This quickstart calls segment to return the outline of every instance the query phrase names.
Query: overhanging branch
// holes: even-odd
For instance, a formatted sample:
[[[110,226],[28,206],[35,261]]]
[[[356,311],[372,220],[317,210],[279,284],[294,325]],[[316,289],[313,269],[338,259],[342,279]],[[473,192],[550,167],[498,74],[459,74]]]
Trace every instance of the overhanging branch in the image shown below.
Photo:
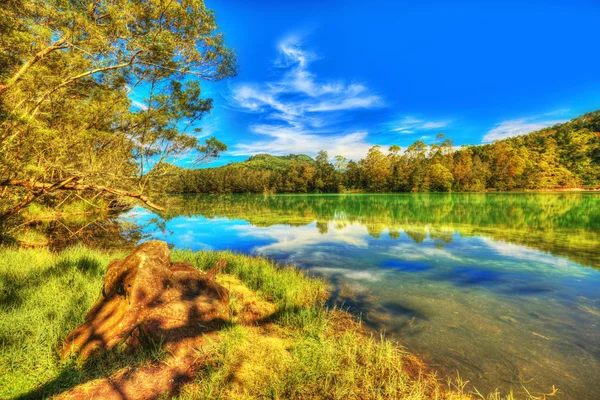
[[[164,208],[154,203],[144,195],[137,193],[129,192],[119,189],[97,185],[85,185],[73,183],[79,178],[72,176],[53,184],[47,183],[32,182],[23,180],[8,180],[0,183],[0,186],[18,186],[26,188],[32,191],[33,195],[22,201],[16,206],[4,214],[0,216],[0,221],[7,218],[17,212],[37,198],[52,191],[59,190],[88,191],[104,192],[113,194],[124,197],[136,198],[148,206],[159,211],[164,211]]]
[[[75,181],[79,177],[75,176],[71,176],[67,178],[57,182],[53,184],[48,184],[48,186],[42,187],[36,190],[37,191],[32,191],[32,195],[24,199],[14,207],[6,212],[0,216],[0,222],[6,219],[12,215],[18,212],[37,198],[42,196],[52,191],[60,189],[71,182]]]

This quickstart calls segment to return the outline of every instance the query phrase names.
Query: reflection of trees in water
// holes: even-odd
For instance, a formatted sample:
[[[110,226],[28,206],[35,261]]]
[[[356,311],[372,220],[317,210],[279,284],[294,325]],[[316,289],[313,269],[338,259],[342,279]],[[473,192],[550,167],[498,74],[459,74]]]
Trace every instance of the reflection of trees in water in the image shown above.
[[[421,232],[413,230],[405,230],[405,232],[409,238],[411,238],[414,242],[418,243],[422,243],[426,238],[427,240],[427,235],[425,232]]]
[[[46,220],[32,221],[7,231],[0,233],[0,244],[10,245],[18,243],[18,237],[22,234],[27,234],[33,232],[44,239],[43,245],[47,245],[54,250],[58,250],[78,244],[83,244],[91,248],[104,249],[118,248],[125,249],[134,247],[143,236],[144,226],[121,220],[116,213],[99,212],[94,214],[71,216],[67,214],[58,218]],[[158,226],[166,224],[164,220],[157,218],[153,223]],[[36,246],[36,243],[26,243],[19,243],[24,246]]]
[[[349,224],[357,223],[365,227],[371,236],[379,239],[386,230],[391,238],[399,238],[402,231],[415,242],[420,243],[429,238],[435,241],[437,247],[452,242],[452,235],[457,232],[464,236],[484,235],[499,240],[525,245],[556,254],[566,256],[586,265],[597,265],[600,258],[596,250],[600,240],[600,196],[593,194],[532,193],[460,194],[339,195],[312,195],[270,196],[253,195],[207,196],[187,196],[170,198],[171,206],[164,216],[166,220],[179,216],[202,216],[208,218],[224,217],[231,219],[243,219],[256,226],[266,227],[278,224],[301,226],[315,222],[319,233],[328,233],[329,223],[333,222],[336,229],[342,229]]]
[[[329,222],[327,221],[317,221],[316,224],[316,226],[320,234],[327,234],[329,229]]]

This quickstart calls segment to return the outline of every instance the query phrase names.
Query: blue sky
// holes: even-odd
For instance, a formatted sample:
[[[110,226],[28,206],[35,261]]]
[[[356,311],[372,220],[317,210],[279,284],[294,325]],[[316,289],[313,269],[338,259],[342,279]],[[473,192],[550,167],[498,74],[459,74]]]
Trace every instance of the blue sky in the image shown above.
[[[405,148],[419,138],[429,143],[441,131],[458,144],[477,144],[531,131],[600,108],[600,54],[598,50],[600,5],[597,1],[488,1],[484,2],[317,1],[206,0],[207,6],[215,11],[217,20],[229,46],[235,49],[239,60],[239,76],[225,81],[204,84],[204,93],[214,98],[215,109],[200,123],[205,135],[214,135],[229,145],[229,151],[216,164],[241,160],[258,153],[277,154],[304,153],[314,156],[319,149],[327,150],[332,158],[339,154],[356,159],[364,156],[371,146],[397,144]]]

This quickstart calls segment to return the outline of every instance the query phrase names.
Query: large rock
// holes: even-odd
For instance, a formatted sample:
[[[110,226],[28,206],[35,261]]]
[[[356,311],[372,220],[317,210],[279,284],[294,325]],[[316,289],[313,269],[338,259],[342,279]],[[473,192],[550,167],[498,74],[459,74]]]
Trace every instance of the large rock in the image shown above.
[[[82,359],[97,351],[109,349],[123,342],[132,347],[161,343],[172,352],[189,351],[189,346],[193,346],[195,340],[210,332],[217,330],[229,318],[228,291],[214,280],[216,274],[225,264],[224,260],[219,261],[208,273],[203,273],[188,263],[175,263],[171,264],[169,250],[165,242],[157,241],[148,241],[139,246],[125,259],[112,261],[109,265],[106,273],[101,297],[86,316],[85,322],[66,337],[62,351],[63,358],[75,351]]]

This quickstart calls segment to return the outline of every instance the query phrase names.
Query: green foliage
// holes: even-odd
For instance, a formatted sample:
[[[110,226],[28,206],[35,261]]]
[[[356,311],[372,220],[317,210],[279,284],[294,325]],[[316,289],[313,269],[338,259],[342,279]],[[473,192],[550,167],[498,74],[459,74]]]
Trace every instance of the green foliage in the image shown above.
[[[388,182],[391,172],[391,168],[389,160],[382,152],[379,146],[374,146],[369,151],[362,165],[363,173],[366,187],[369,192],[385,192],[388,188]]]
[[[327,152],[320,151],[316,161],[307,156],[294,156],[278,157],[266,155],[257,155],[244,162],[231,164],[226,167],[191,171],[179,168],[163,186],[172,192],[183,193],[327,193],[349,191],[384,192],[437,192],[458,191],[462,192],[553,189],[600,185],[600,110],[577,118],[569,122],[524,135],[481,146],[467,146],[454,151],[453,142],[440,133],[430,146],[419,140],[402,152],[399,146],[391,145],[386,156],[379,145],[370,149],[365,159],[356,162],[337,155],[333,164],[329,162]]]
[[[221,168],[225,169],[234,168],[239,168],[259,170],[278,171],[284,171],[288,170],[293,162],[306,163],[312,166],[315,164],[315,160],[306,155],[300,154],[298,155],[292,154],[284,156],[275,156],[267,154],[258,154],[242,162],[230,164]]]
[[[212,99],[202,98],[200,80],[219,80],[236,74],[234,53],[225,46],[222,33],[218,33],[214,15],[201,0],[149,1],[117,0],[113,1],[9,0],[0,4],[0,42],[3,50],[0,59],[0,183],[12,189],[7,193],[2,190],[0,211],[11,208],[28,195],[24,189],[11,186],[9,180],[50,184],[75,175],[79,185],[107,186],[126,191],[145,192],[150,176],[161,173],[161,165],[171,158],[188,154],[198,163],[214,159],[227,147],[213,137],[200,142],[189,128],[212,109]],[[142,93],[147,96],[139,102],[131,102],[131,93]]]
[[[433,191],[440,192],[446,192],[451,191],[454,178],[452,172],[446,167],[439,163],[430,164],[426,179],[428,183],[429,188]]]

